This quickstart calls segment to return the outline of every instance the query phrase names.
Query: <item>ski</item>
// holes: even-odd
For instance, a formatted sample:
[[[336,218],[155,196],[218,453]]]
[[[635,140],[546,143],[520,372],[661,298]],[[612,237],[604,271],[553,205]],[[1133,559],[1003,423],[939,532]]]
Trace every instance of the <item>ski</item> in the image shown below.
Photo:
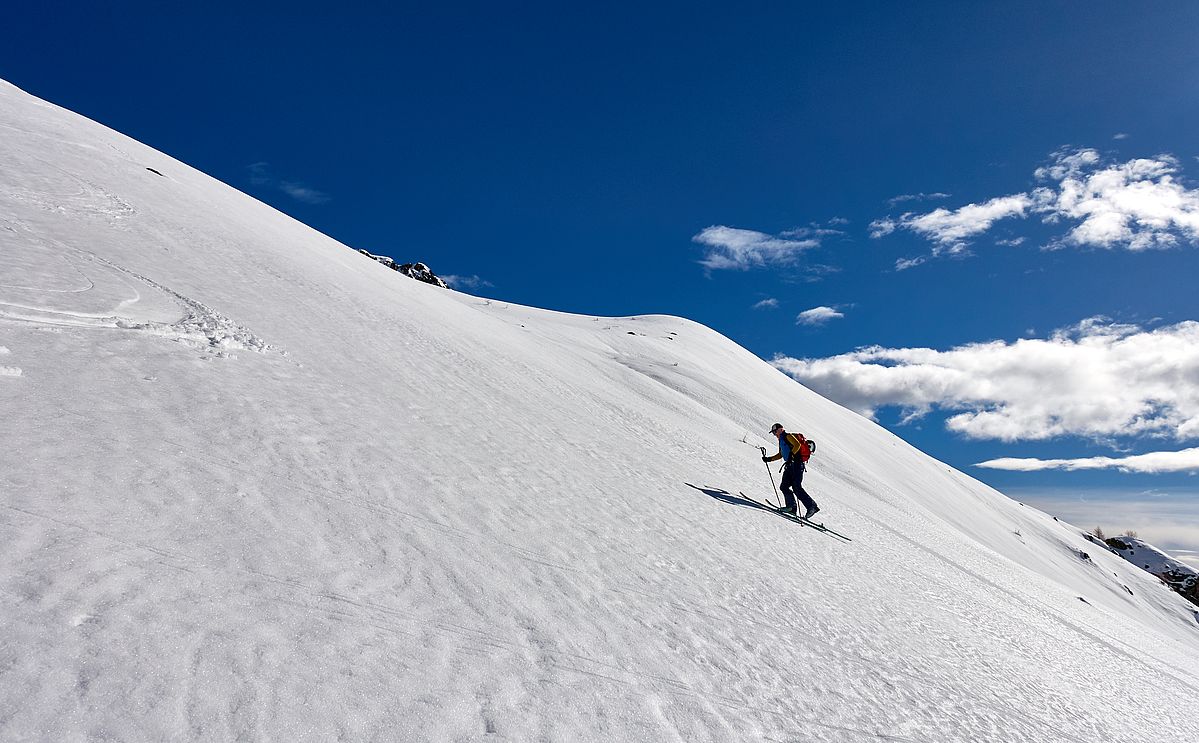
[[[822,523],[811,521],[797,515],[794,516],[783,512],[779,509],[768,505],[748,496],[743,491],[738,491],[741,497],[762,509],[768,511],[795,523],[812,528],[819,531],[848,542],[853,540],[845,535],[828,528]]]
[[[846,541],[853,541],[850,537],[835,531],[827,527],[822,523],[814,522],[799,516],[792,517],[788,515],[788,518],[792,518],[797,521],[805,525],[813,527],[820,531],[840,538]]]

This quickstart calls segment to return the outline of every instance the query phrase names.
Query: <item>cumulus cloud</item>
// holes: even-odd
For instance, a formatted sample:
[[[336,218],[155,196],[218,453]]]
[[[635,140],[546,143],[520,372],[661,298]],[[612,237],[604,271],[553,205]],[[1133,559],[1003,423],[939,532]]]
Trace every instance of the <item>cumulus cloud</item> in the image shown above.
[[[1026,192],[1003,196],[953,209],[939,208],[927,213],[907,213],[875,220],[870,227],[870,236],[880,238],[902,229],[916,233],[933,244],[933,253],[921,260],[905,259],[897,267],[912,267],[931,257],[964,253],[972,239],[989,231],[998,220],[1036,216],[1045,224],[1065,226],[1069,229],[1054,242],[1054,247],[1122,248],[1134,251],[1172,247],[1182,242],[1199,243],[1199,189],[1190,188],[1179,180],[1180,162],[1169,154],[1118,162],[1106,161],[1094,148],[1064,149],[1054,154],[1050,163],[1033,171],[1040,185]]]
[[[1106,248],[1123,247],[1134,251],[1176,245],[1181,238],[1191,242],[1199,241],[1199,190],[1187,188],[1177,180],[1178,163],[1173,157],[1163,156],[1153,159],[1134,159],[1121,164],[1103,166],[1093,150],[1060,157],[1058,165],[1037,170],[1038,177],[1057,181],[1056,187],[1037,189],[1035,194],[1048,221],[1072,221],[1077,223],[1064,238],[1065,243]]]
[[[843,318],[844,314],[833,308],[825,306],[820,306],[803,311],[796,317],[796,324],[814,326],[822,325],[833,319]]]
[[[976,466],[994,469],[1025,472],[1049,470],[1063,470],[1067,471],[1112,469],[1130,473],[1163,473],[1199,471],[1199,448],[1191,448],[1179,451],[1161,451],[1122,457],[1096,457],[1068,459],[1000,458],[977,463]]]
[[[751,268],[794,263],[801,251],[820,246],[820,237],[801,230],[774,236],[761,232],[724,226],[710,226],[693,237],[693,241],[706,247],[705,255],[699,262],[710,270],[725,269],[747,270]]]
[[[944,351],[927,348],[886,348],[875,346],[828,358],[801,359],[779,356],[772,361],[776,367],[818,392],[871,418],[883,407],[899,407],[908,423],[938,409],[952,413],[945,422],[948,429],[973,439],[1038,440],[1070,435],[1101,439],[1123,436],[1154,436],[1183,440],[1199,437],[1199,322],[1188,321],[1151,330],[1092,317],[1076,326],[1054,332],[1049,337],[967,344]]]
[[[753,305],[753,309],[773,309],[779,307],[779,301],[774,298],[767,298],[758,302]]]

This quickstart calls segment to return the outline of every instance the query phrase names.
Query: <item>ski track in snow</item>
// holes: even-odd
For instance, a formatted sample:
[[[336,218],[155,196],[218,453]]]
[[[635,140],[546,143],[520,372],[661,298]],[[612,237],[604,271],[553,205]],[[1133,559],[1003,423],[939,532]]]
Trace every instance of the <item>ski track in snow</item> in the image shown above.
[[[296,740],[1009,741],[1182,740],[1192,726],[1178,702],[1199,693],[1199,631],[1181,599],[1109,553],[1082,562],[1079,530],[1014,503],[808,391],[705,327],[666,317],[592,318],[535,310],[424,286],[385,268],[165,156],[0,83],[0,364],[0,402],[0,627],[0,738],[18,740]],[[732,494],[770,492],[755,446],[772,420],[800,425],[821,443],[805,481],[831,527],[855,539],[848,545],[754,508]],[[235,364],[205,361],[248,350]]]
[[[43,279],[49,275],[49,281],[26,281],[32,287],[0,278],[0,319],[42,325],[65,327],[132,330],[177,341],[221,357],[237,350],[260,352],[281,351],[212,308],[159,284],[151,279],[93,254],[30,235],[24,225],[8,222],[0,226],[15,236],[23,236],[39,249],[0,253],[0,275]],[[156,321],[138,315],[182,315],[175,321]],[[60,270],[47,273],[39,261],[59,266]]]

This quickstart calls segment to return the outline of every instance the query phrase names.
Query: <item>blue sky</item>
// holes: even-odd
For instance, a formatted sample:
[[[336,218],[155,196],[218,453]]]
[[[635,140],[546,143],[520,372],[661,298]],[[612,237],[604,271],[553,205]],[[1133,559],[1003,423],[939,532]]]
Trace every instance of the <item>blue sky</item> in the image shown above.
[[[468,291],[531,305],[594,314],[678,313],[716,328],[824,393],[865,411],[931,454],[1029,502],[1095,504],[1090,520],[1111,530],[1171,528],[1170,546],[1199,550],[1199,489],[1187,454],[1125,472],[1097,460],[1198,447],[1199,371],[1187,350],[1199,312],[1196,189],[1199,185],[1199,6],[1182,3],[843,3],[832,9],[795,3],[703,4],[679,2],[572,7],[568,4],[279,5],[25,4],[7,11],[10,32],[0,50],[0,77],[182,159],[357,248],[427,264]],[[1002,458],[1090,461],[1090,469],[993,469],[973,465]],[[1118,509],[1151,502],[1153,518]],[[815,435],[820,421],[794,422]]]

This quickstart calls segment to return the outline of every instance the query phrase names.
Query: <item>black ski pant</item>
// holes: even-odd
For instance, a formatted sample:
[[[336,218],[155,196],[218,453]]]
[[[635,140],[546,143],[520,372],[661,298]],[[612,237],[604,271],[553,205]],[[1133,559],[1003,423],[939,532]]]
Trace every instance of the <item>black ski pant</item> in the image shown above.
[[[785,499],[785,504],[788,509],[796,509],[796,494],[807,510],[817,508],[815,503],[802,487],[802,480],[805,467],[803,463],[798,461],[791,461],[784,468],[781,480],[780,487]]]

